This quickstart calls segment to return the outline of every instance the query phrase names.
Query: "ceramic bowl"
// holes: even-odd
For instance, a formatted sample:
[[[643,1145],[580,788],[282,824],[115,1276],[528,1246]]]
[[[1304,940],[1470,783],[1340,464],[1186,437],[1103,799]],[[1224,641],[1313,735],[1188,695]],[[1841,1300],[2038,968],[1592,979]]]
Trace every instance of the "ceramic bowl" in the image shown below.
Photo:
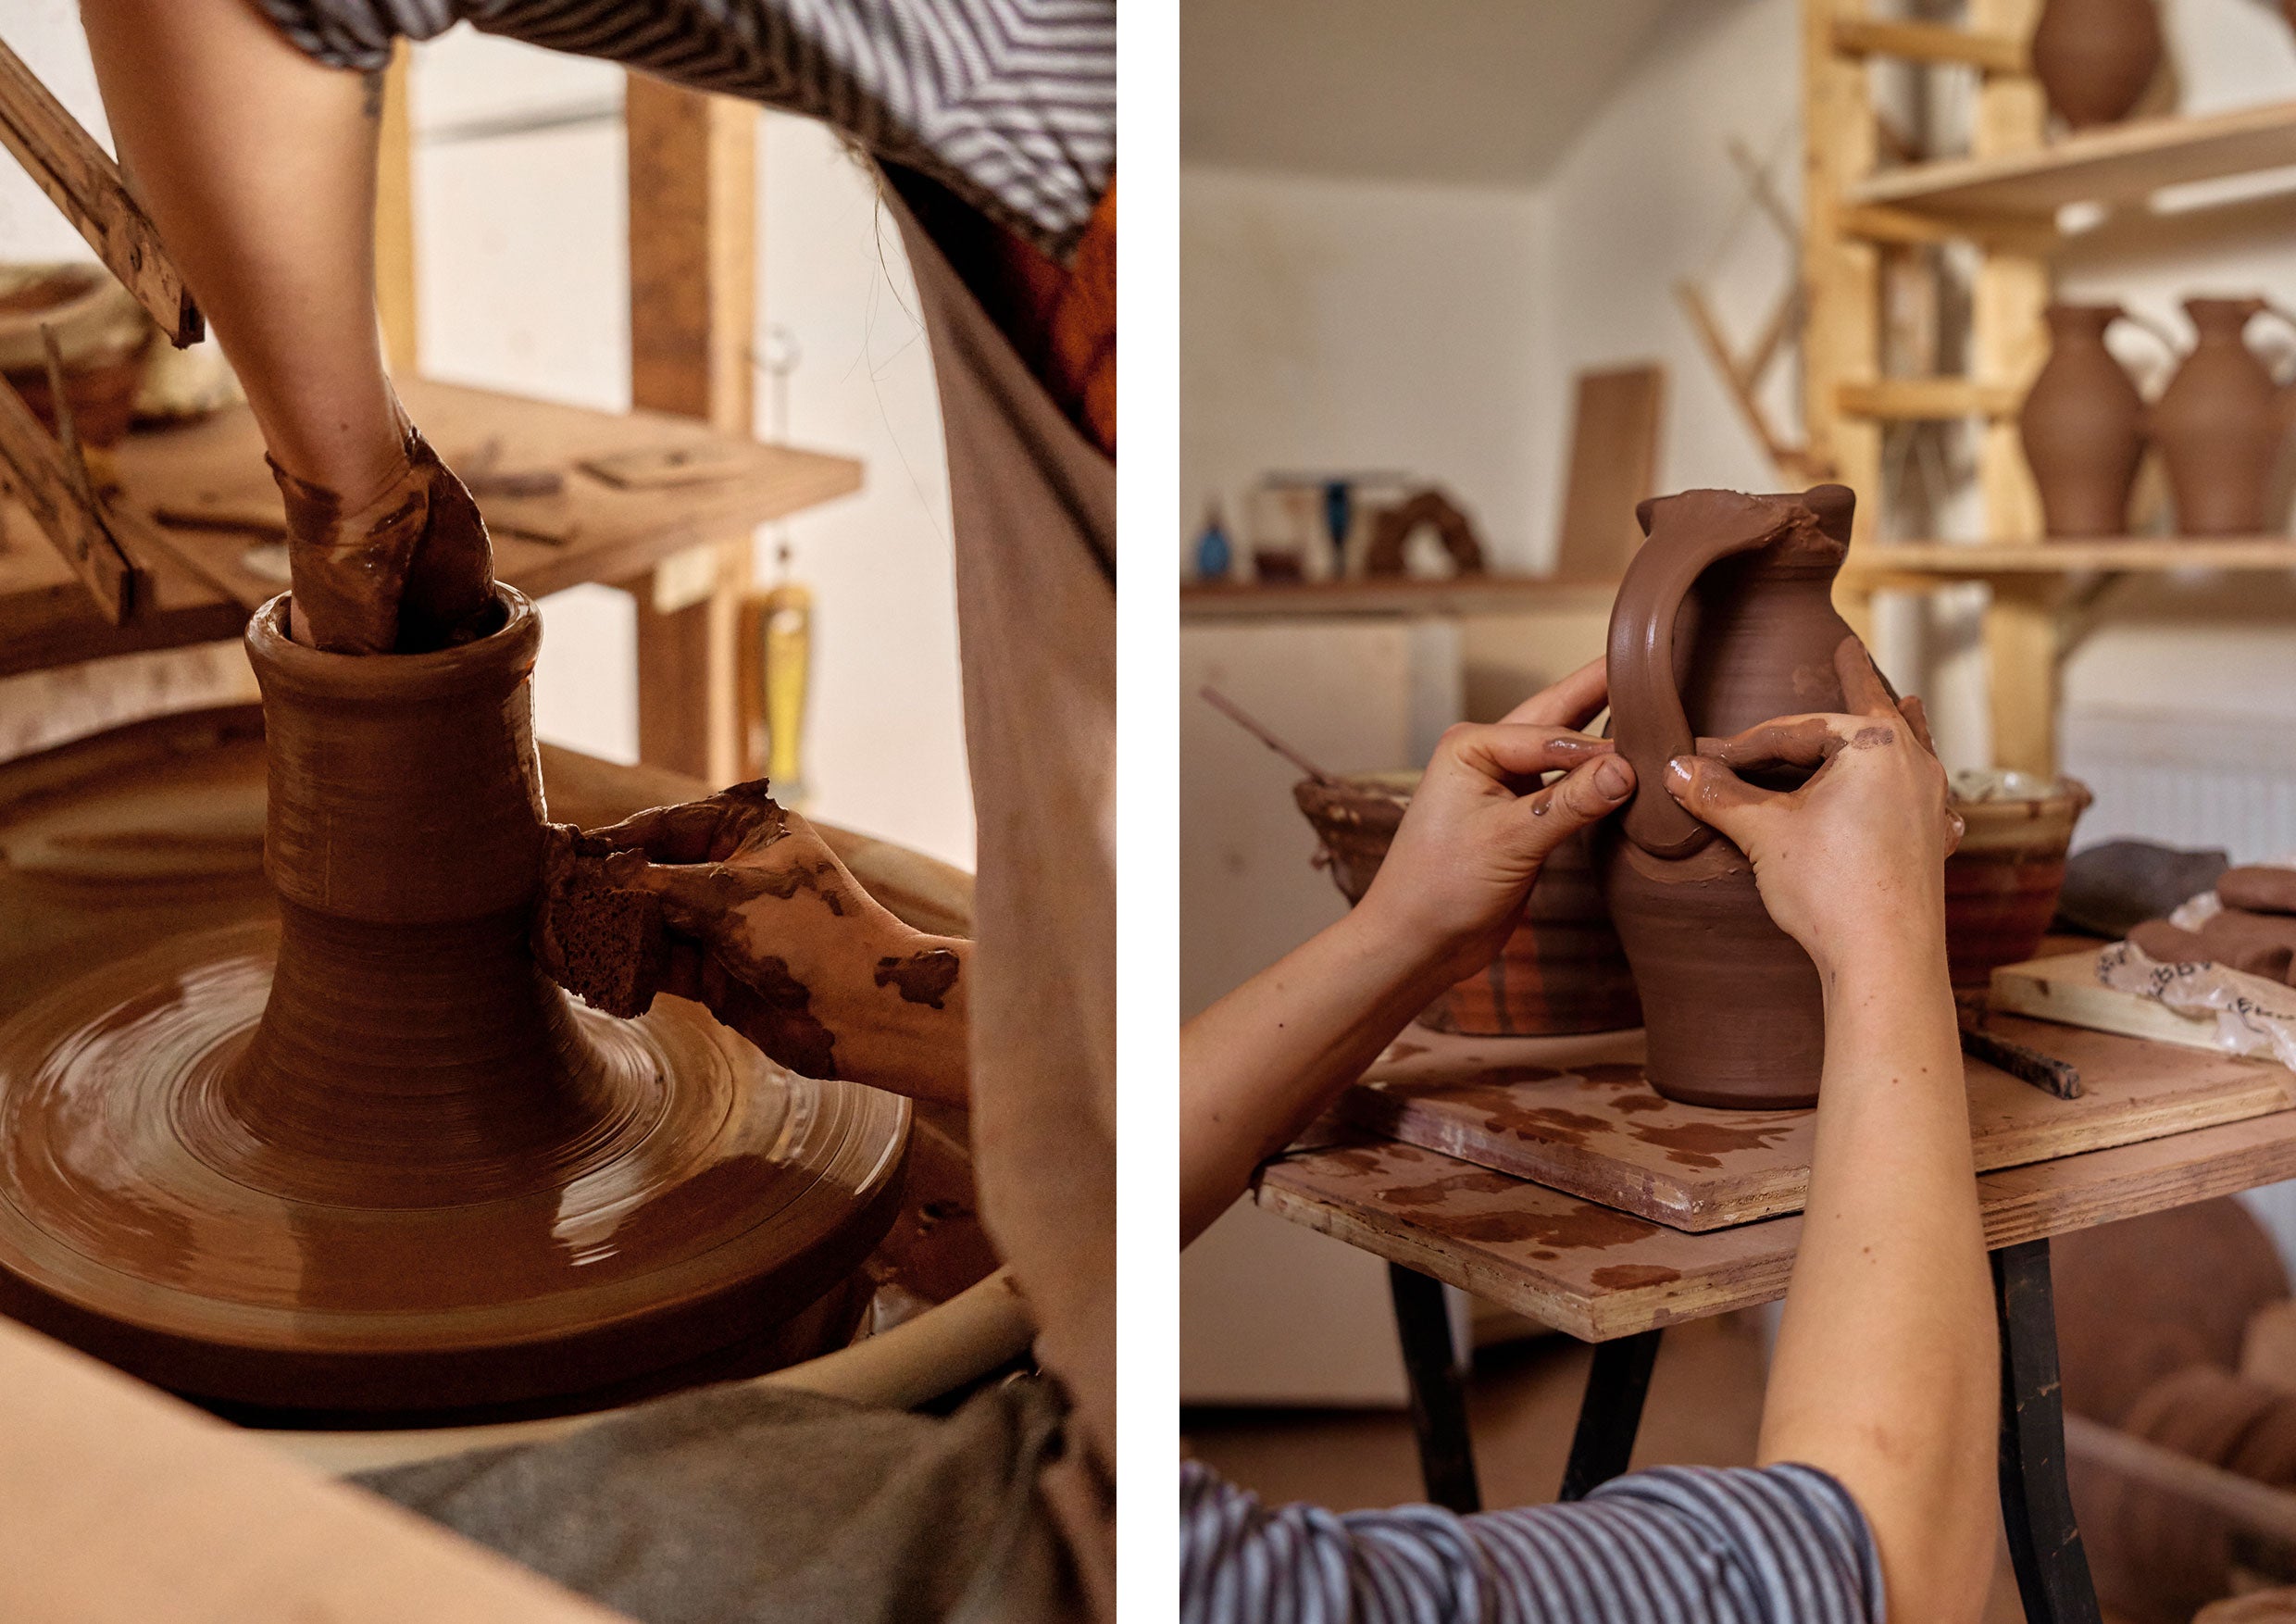
[[[1988,987],[1993,968],[2032,958],[2054,916],[2075,825],[2093,798],[2087,787],[2070,777],[2049,780],[2019,772],[1955,773],[1951,806],[1965,820],[1965,833],[1945,871],[1949,968],[1954,988],[1971,992]]]

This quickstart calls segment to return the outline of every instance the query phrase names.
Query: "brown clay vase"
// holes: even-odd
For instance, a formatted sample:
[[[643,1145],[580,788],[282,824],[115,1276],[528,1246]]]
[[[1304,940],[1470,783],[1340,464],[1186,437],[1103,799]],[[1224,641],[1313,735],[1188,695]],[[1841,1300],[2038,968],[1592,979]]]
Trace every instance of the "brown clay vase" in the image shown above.
[[[2141,98],[2162,62],[2164,44],[2154,0],[2048,0],[2034,31],[2030,50],[2033,71],[2041,83],[2052,108],[2076,130],[2124,119]]]
[[[2028,392],[2019,414],[2020,440],[2039,489],[2048,535],[2072,537],[2120,536],[2128,533],[2129,499],[2143,450],[2146,408],[2133,381],[2103,342],[2109,325],[2126,315],[2118,306],[2052,304],[2045,312],[2053,344],[2050,356]]]
[[[905,1103],[852,1084],[792,1078],[680,999],[624,1022],[576,1006],[535,968],[526,940],[543,845],[543,795],[529,682],[542,631],[533,606],[501,587],[502,627],[476,643],[427,655],[354,656],[306,649],[285,637],[283,595],[256,614],[246,642],[265,702],[268,787],[264,861],[281,919],[178,937],[58,989],[0,1026],[0,1309],[180,1393],[260,1409],[360,1415],[542,1403],[560,1406],[726,1358],[767,1365],[837,1344],[852,1329],[852,1273],[896,1215],[910,1118]]]
[[[2150,432],[2162,451],[2177,509],[2178,533],[2187,536],[2255,535],[2266,530],[2265,503],[2274,464],[2296,413],[2296,387],[2277,386],[2264,362],[2245,343],[2244,332],[2252,317],[2275,308],[2258,297],[2188,299],[2183,306],[2196,331],[2195,344],[2150,412]]]
[[[1834,664],[1838,647],[1853,634],[1831,606],[1831,586],[1847,553],[1854,495],[1846,487],[1824,484],[1800,495],[1751,495],[1704,489],[1644,503],[1638,510],[1647,539],[1629,562],[1611,618],[1607,658],[1614,738],[1637,774],[1637,790],[1622,815],[1599,826],[1595,856],[1604,894],[1638,984],[1648,1032],[1647,1080],[1666,1097],[1699,1105],[1775,1109],[1815,1104],[1823,1057],[1824,1024],[1820,981],[1805,952],[1770,920],[1744,854],[1681,807],[1664,787],[1666,761],[1691,750],[1696,737],[1728,735],[1779,716],[1841,709],[1844,699]],[[1781,788],[1794,779],[1764,776],[1761,781]]]
[[[1567,840],[1547,858],[1526,903],[1523,918],[1491,964],[1449,989],[1416,1018],[1434,1030],[1476,1036],[1558,1035],[1628,1029],[1642,1022],[1634,981],[1594,879],[1588,844],[1581,834]],[[1328,784],[1306,779],[1294,787],[1295,800],[1313,826],[1336,884],[1352,906],[1368,891],[1407,807],[1416,773],[1358,775]]]

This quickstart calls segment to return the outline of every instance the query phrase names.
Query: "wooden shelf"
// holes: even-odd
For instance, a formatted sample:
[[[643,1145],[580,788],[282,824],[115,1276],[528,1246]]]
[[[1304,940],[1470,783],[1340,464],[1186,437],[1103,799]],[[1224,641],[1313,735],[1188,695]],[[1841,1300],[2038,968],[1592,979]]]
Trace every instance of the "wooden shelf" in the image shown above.
[[[2008,33],[1979,31],[1941,25],[1875,20],[1842,16],[1832,22],[1833,48],[1844,56],[1890,57],[1903,60],[1971,67],[1987,72],[2011,74],[2029,72],[2029,52],[2025,39]]]
[[[2296,165],[2296,101],[2208,115],[2146,119],[2082,131],[2037,148],[1989,156],[1915,164],[1876,174],[1847,188],[1849,203],[1959,216],[2048,216],[2063,206],[2085,202],[2121,204],[2139,203],[2165,187]]]
[[[652,412],[612,414],[418,380],[400,386],[409,412],[451,466],[471,469],[483,454],[502,472],[547,470],[563,475],[563,491],[551,496],[480,496],[493,535],[497,577],[536,598],[584,581],[630,582],[673,556],[860,489],[862,466],[853,458],[759,443],[718,433],[693,418]],[[131,506],[143,511],[204,515],[215,528],[167,527],[213,577],[232,586],[226,593],[167,559],[138,559],[153,572],[155,599],[122,627],[108,626],[60,557],[15,505],[0,501],[0,676],[120,653],[233,637],[244,627],[248,604],[273,595],[284,584],[248,568],[249,547],[283,531],[283,511],[253,418],[243,406],[181,429],[132,435],[119,448],[119,469]],[[624,489],[578,466],[606,455],[654,452],[686,455],[727,472],[694,483]]]
[[[1837,391],[1838,409],[1846,415],[1901,420],[1936,420],[1972,417],[2003,418],[2015,414],[2021,405],[2024,392],[2018,388],[1953,377],[1901,377],[1840,383]]]
[[[2281,535],[2229,538],[2108,538],[2004,543],[1905,543],[1862,545],[1853,553],[1847,568],[1862,573],[1908,573],[1967,579],[2003,574],[2043,574],[2090,570],[2154,572],[2190,568],[2260,571],[2296,570],[2296,539]]]
[[[1484,575],[1436,581],[1393,579],[1267,584],[1185,584],[1179,593],[1183,621],[1375,616],[1501,614],[1513,612],[1606,606],[1616,595],[1617,582],[1512,575]]]

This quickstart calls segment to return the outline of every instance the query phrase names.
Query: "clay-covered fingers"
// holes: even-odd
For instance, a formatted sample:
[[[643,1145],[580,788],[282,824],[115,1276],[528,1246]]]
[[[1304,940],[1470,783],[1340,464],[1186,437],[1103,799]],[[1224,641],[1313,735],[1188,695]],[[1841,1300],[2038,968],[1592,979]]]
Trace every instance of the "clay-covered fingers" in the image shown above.
[[[1598,656],[1521,703],[1502,718],[1502,724],[1525,724],[1581,731],[1607,704],[1606,662]]]
[[[1694,756],[1715,760],[1736,771],[1755,770],[1782,766],[1811,768],[1822,766],[1845,742],[1848,735],[1837,730],[1835,721],[1857,721],[1819,713],[1774,718],[1732,736],[1720,738],[1699,737],[1694,743]]]
[[[619,887],[651,893],[659,899],[663,918],[671,929],[710,946],[728,944],[732,930],[731,914],[758,893],[738,869],[715,862],[660,864],[649,860],[646,853],[628,848],[608,857],[605,868],[607,880]]]
[[[1547,771],[1571,768],[1595,758],[1614,754],[1613,743],[1560,726],[1505,722],[1494,724],[1460,724],[1448,731],[1443,743],[1454,756],[1465,766],[1513,788],[1527,787]]]
[[[1916,741],[1933,758],[1938,754],[1928,721],[1925,704],[1917,694],[1907,694],[1898,702],[1898,710],[1912,731]]]
[[[1791,792],[1766,790],[1743,781],[1727,762],[1713,756],[1702,754],[1672,757],[1666,765],[1665,781],[1667,792],[1693,816],[1716,829],[1744,849],[1747,845],[1747,820],[1766,808],[1791,800]]]
[[[778,829],[782,813],[767,793],[767,781],[759,780],[731,787],[701,800],[645,810],[608,826],[578,834],[577,849],[586,856],[604,856],[616,851],[637,850],[656,863],[689,864],[725,861],[755,832],[769,826]]]
[[[1844,695],[1844,710],[1867,717],[1895,714],[1898,710],[1898,698],[1875,666],[1866,646],[1854,636],[1845,637],[1835,651],[1834,663]]]
[[[1634,770],[1623,757],[1607,754],[1579,763],[1559,780],[1520,798],[1516,810],[1516,823],[1532,855],[1542,857],[1570,834],[1591,824],[1616,809],[1633,792]]]

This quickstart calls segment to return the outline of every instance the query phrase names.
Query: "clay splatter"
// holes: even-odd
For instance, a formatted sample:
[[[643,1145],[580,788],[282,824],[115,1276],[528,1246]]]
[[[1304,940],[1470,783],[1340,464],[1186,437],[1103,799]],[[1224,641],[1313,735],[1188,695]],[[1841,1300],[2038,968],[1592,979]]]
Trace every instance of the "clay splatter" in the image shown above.
[[[1590,1278],[1593,1285],[1603,1290],[1627,1290],[1669,1283],[1680,1278],[1679,1270],[1657,1265],[1612,1265],[1594,1270]]]
[[[1465,1240],[1494,1244],[1523,1243],[1561,1251],[1607,1248],[1632,1243],[1658,1232],[1656,1225],[1598,1205],[1580,1202],[1563,1212],[1526,1210],[1446,1217],[1439,1224],[1445,1232]]]
[[[1851,746],[1856,748],[1869,748],[1892,744],[1895,741],[1894,730],[1887,726],[1877,725],[1860,729],[1850,741]]]
[[[876,986],[895,985],[903,1000],[942,1009],[944,996],[954,986],[961,974],[962,961],[952,950],[936,948],[918,952],[905,957],[892,956],[879,959],[874,974]]]
[[[1721,1157],[1737,1152],[1766,1149],[1795,1130],[1800,1118],[1770,1126],[1730,1127],[1712,1122],[1694,1122],[1666,1126],[1653,1123],[1635,1123],[1631,1130],[1640,1141],[1666,1150],[1669,1162],[1691,1168],[1716,1169],[1722,1166]]]
[[[1407,1208],[1442,1206],[1454,1194],[1504,1194],[1520,1188],[1521,1181],[1495,1172],[1475,1169],[1447,1176],[1428,1183],[1383,1190],[1378,1197],[1388,1205]]]

